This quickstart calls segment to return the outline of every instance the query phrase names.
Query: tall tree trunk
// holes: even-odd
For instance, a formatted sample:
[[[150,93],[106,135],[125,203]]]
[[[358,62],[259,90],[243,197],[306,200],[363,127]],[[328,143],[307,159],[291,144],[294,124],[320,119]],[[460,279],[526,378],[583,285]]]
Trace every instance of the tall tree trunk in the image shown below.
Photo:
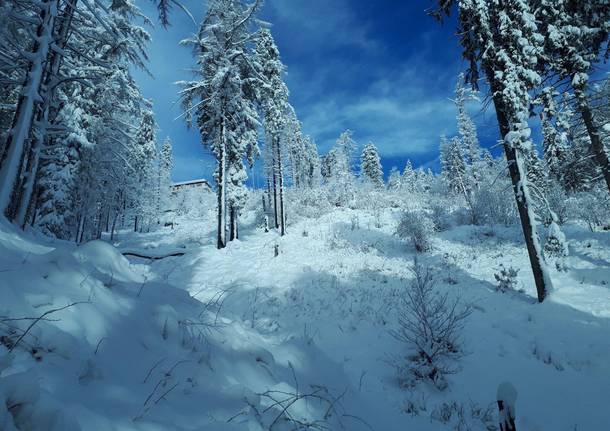
[[[277,162],[278,170],[277,174],[278,178],[279,196],[279,210],[280,232],[281,236],[284,236],[286,232],[285,227],[285,212],[284,199],[283,176],[283,172],[281,155],[279,139],[276,146]]]
[[[32,204],[30,207],[28,216],[26,216],[26,220],[29,220],[30,226],[35,226],[36,221],[40,202],[40,198],[41,192],[40,188],[37,188],[35,192]]]
[[[97,221],[96,230],[96,239],[101,239],[103,230],[103,208],[101,204],[100,207],[98,211]]]
[[[230,236],[229,241],[234,241],[232,240],[238,239],[238,213],[235,207],[231,206],[230,211]]]
[[[119,212],[117,211],[114,216],[113,220],[110,234],[110,238],[111,242],[114,241],[115,236],[115,232],[117,221],[119,216]]]
[[[23,159],[26,142],[30,133],[36,105],[41,101],[39,93],[43,79],[45,62],[47,59],[52,41],[52,31],[57,13],[57,0],[41,0],[40,23],[36,32],[36,38],[30,56],[30,61],[24,84],[17,104],[17,108],[0,160],[0,213],[4,214],[8,208],[19,177],[20,167]]]
[[[83,241],[86,224],[86,219],[87,218],[83,217],[81,223],[80,236],[78,242],[78,243],[82,243]]]
[[[80,231],[80,225],[82,216],[80,213],[77,217],[76,224],[76,230],[74,238],[75,243],[78,243],[78,239]]]
[[[30,206],[35,185],[38,175],[40,153],[46,138],[46,130],[50,122],[54,122],[57,112],[50,114],[55,92],[58,78],[62,63],[63,55],[53,49],[50,53],[41,91],[45,94],[41,94],[43,103],[36,117],[39,129],[33,141],[28,164],[29,168],[23,182],[20,186],[19,197],[15,211],[11,216],[16,223],[23,228],[27,222],[27,211]],[[55,43],[60,50],[64,50],[68,42],[77,0],[66,2],[62,15],[61,24],[57,32]]]
[[[542,252],[542,247],[538,236],[533,212],[533,208],[527,184],[526,172],[524,172],[525,162],[522,152],[505,141],[503,145],[507,162],[522,228],[537,291],[538,302],[542,302],[552,287]],[[502,100],[502,85],[495,79],[493,70],[487,68],[486,73],[492,91],[494,105],[501,135],[503,140],[511,130],[508,114]]]
[[[591,142],[591,148],[596,161],[600,168],[609,191],[610,193],[610,162],[603,143],[599,133],[599,129],[596,125],[586,94],[583,89],[573,89],[578,102],[578,108],[583,120]]]
[[[277,178],[275,166],[275,162],[274,164],[273,171],[273,195],[274,217],[274,225],[276,229],[279,228],[278,206],[277,184]]]
[[[271,204],[271,180],[269,176],[267,178],[267,203],[269,207]]]
[[[126,208],[126,201],[124,198],[122,201],[121,224],[121,228],[124,228],[125,226]]]
[[[221,126],[220,140],[221,138],[220,147],[220,154],[217,179],[217,188],[218,186],[217,195],[218,199],[217,218],[217,248],[220,249],[226,247],[226,156],[226,149],[225,128],[224,123]]]
[[[105,227],[104,231],[106,232],[109,232],[110,220],[110,207],[108,207],[106,212],[105,223]]]

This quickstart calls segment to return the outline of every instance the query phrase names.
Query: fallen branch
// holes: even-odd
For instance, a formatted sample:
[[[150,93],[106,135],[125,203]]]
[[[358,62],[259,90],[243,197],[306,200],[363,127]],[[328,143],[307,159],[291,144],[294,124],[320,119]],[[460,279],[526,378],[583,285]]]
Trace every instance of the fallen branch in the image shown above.
[[[123,252],[122,255],[127,257],[128,256],[135,257],[152,260],[159,260],[164,259],[170,257],[175,257],[184,256],[185,252],[177,252],[165,255],[159,256],[152,256],[144,255],[139,253],[131,252]]]

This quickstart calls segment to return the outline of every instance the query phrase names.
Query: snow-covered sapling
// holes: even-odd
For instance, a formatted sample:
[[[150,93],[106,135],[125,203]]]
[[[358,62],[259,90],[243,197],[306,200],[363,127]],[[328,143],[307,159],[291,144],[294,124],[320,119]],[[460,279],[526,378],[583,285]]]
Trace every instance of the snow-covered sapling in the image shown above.
[[[431,220],[433,224],[435,231],[440,232],[447,230],[451,227],[450,213],[447,207],[447,202],[436,201],[431,204]]]
[[[496,431],[497,429],[493,406],[483,407],[476,403],[472,402],[468,405],[464,403],[454,401],[452,402],[444,402],[434,409],[430,415],[431,419],[440,422],[444,424],[451,425],[453,430],[460,431],[478,429],[484,429],[490,431]]]
[[[568,256],[569,252],[565,236],[557,224],[553,221],[549,227],[547,238],[544,247],[545,254],[547,258],[553,258],[555,261],[556,268],[561,271],[566,269],[564,258]]]
[[[406,343],[412,352],[408,359],[406,366],[399,366],[400,379],[404,385],[411,386],[419,380],[432,382],[438,389],[443,390],[448,386],[444,376],[457,372],[456,362],[464,355],[461,336],[467,319],[472,310],[470,305],[463,304],[459,297],[450,298],[448,294],[439,292],[436,287],[432,269],[421,265],[415,260],[412,270],[414,278],[410,285],[405,291],[399,304],[398,317],[398,329],[391,333],[398,340]]]
[[[402,216],[397,229],[397,234],[400,238],[405,239],[410,241],[418,252],[426,252],[432,249],[431,237],[434,230],[434,226],[430,219],[423,212],[405,212]]]
[[[517,397],[517,390],[510,382],[504,382],[499,385],[497,392],[497,401],[499,410],[500,430],[503,431],[516,431],[515,418],[515,405]]]
[[[497,282],[496,290],[503,293],[516,290],[517,282],[517,278],[519,270],[512,267],[513,266],[506,268],[503,264],[499,264],[498,272],[494,273],[494,277]]]

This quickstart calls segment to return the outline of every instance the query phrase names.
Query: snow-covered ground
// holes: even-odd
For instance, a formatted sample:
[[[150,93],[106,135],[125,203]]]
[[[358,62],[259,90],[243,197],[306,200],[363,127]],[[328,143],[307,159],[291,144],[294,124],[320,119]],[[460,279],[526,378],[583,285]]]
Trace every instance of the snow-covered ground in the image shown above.
[[[463,332],[465,355],[458,363],[458,373],[448,376],[449,387],[443,392],[424,382],[406,389],[399,384],[396,366],[403,363],[410,350],[390,334],[397,324],[397,308],[411,278],[414,250],[394,235],[399,215],[388,209],[378,218],[367,212],[339,209],[315,219],[302,219],[290,225],[287,237],[255,228],[255,215],[246,214],[240,240],[216,251],[213,215],[200,220],[184,220],[175,227],[147,234],[121,234],[116,248],[99,240],[79,246],[26,235],[3,223],[0,228],[0,429],[12,430],[14,417],[20,429],[45,430],[287,430],[292,429],[399,430],[492,429],[497,426],[496,391],[500,382],[510,381],[518,391],[516,408],[518,430],[605,430],[610,426],[606,409],[610,399],[610,235],[571,225],[564,228],[571,249],[566,272],[552,271],[555,288],[546,302],[538,304],[518,228],[459,226],[435,235],[431,252],[419,255],[420,262],[433,267],[438,289],[460,297],[474,307]],[[498,293],[494,276],[501,264],[519,269],[518,285],[525,293]],[[185,255],[153,260],[121,256],[123,250],[158,257],[179,252]],[[36,321],[30,319],[71,304]],[[19,336],[35,322],[24,338]]]

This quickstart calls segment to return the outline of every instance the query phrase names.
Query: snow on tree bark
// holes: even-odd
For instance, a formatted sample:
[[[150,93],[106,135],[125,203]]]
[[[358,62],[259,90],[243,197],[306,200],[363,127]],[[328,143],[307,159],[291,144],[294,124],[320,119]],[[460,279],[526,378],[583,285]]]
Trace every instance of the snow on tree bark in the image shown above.
[[[19,180],[19,174],[26,145],[31,129],[36,107],[41,102],[40,91],[41,85],[43,81],[45,64],[51,47],[53,26],[57,15],[58,0],[41,0],[40,23],[37,29],[33,48],[28,55],[29,61],[28,70],[11,128],[8,135],[0,160],[0,213],[5,214],[11,202],[12,197]]]

